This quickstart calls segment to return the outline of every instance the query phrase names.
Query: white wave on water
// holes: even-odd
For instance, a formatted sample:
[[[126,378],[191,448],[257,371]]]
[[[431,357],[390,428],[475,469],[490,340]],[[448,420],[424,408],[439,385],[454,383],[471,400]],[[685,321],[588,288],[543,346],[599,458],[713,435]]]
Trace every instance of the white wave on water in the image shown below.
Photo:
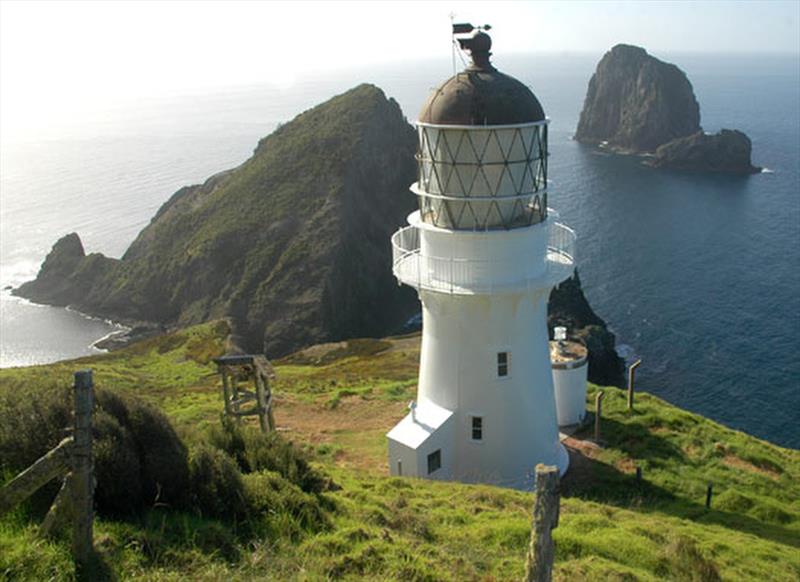
[[[125,334],[130,328],[123,326],[119,324],[114,324],[110,322],[109,323],[118,327],[118,329],[113,330],[90,344],[89,347],[94,350],[101,353],[107,353],[109,350],[102,348],[97,347],[97,343],[98,344],[113,337]]]
[[[93,316],[80,311],[70,306],[66,306],[64,309],[69,312],[75,314],[84,319],[92,321],[100,322],[113,327],[118,328],[106,335],[112,335],[115,333],[128,331],[131,329],[122,324],[111,319]],[[107,338],[105,336],[95,341],[92,345]]]
[[[635,355],[635,351],[633,347],[627,344],[620,344],[615,345],[615,350],[620,358],[621,358],[627,362],[632,359]]]
[[[49,306],[33,302],[25,298],[17,296],[12,294],[11,289],[3,289],[0,293],[0,299],[4,302],[12,302],[25,307],[26,308],[45,308],[49,307]]]
[[[765,167],[763,167],[760,173],[765,174],[774,174],[775,172],[775,171],[769,168]]]

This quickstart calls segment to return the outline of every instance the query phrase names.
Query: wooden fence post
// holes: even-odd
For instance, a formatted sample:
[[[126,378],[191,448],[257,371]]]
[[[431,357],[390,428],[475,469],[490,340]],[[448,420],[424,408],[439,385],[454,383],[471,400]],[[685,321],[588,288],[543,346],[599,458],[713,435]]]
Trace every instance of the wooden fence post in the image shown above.
[[[94,392],[91,369],[75,372],[74,395],[74,424],[72,436],[65,439],[2,487],[0,491],[0,515],[31,496],[35,491],[59,475],[66,473],[65,479],[40,528],[40,535],[49,536],[68,516],[72,517],[73,528],[72,551],[79,577],[88,565],[93,549],[93,506],[94,484],[92,442],[92,414],[94,403]]]
[[[602,402],[604,395],[604,391],[599,391],[596,396],[595,409],[595,415],[594,438],[595,442],[599,444],[601,431],[600,431],[602,411]]]
[[[641,363],[641,358],[635,362],[629,367],[628,382],[628,388],[627,399],[628,397],[627,407],[629,411],[633,411],[634,399],[634,391],[635,371]]]
[[[559,472],[557,467],[540,464],[536,466],[536,494],[533,515],[533,520],[530,543],[527,556],[524,582],[550,582],[552,578],[552,571],[555,552],[555,548],[552,536],[552,529],[558,526],[560,501],[559,480]]]
[[[73,556],[79,569],[85,568],[91,555],[93,546],[93,501],[94,485],[91,426],[91,418],[94,401],[92,370],[83,370],[75,373],[74,396],[74,444],[72,452],[72,474],[70,480],[72,485],[73,533],[72,546]]]

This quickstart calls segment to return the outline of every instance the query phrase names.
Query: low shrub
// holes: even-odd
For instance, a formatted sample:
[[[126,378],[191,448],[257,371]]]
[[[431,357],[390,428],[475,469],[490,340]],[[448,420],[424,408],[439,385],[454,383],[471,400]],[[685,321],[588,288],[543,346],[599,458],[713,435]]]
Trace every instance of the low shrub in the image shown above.
[[[693,539],[681,536],[666,546],[662,553],[657,570],[658,573],[670,579],[697,582],[720,582],[721,578],[716,564],[702,553]]]
[[[209,442],[235,459],[243,473],[252,473],[262,471],[276,472],[306,493],[320,493],[327,487],[327,480],[321,473],[310,466],[308,455],[300,449],[274,432],[265,434],[253,428],[241,428],[229,419],[223,418],[221,425],[212,429],[209,435]]]
[[[15,473],[25,468],[56,445],[68,435],[67,429],[71,423],[71,391],[68,385],[55,383],[44,386],[37,385],[22,393],[10,390],[0,392],[0,468]]]
[[[93,444],[95,476],[98,482],[95,491],[95,505],[101,513],[117,515],[128,513],[144,504],[141,477],[141,460],[136,443],[131,431],[122,426],[117,418],[102,409],[97,409],[93,419],[94,432],[97,436]]]
[[[186,492],[189,480],[189,473],[187,449],[164,414],[135,397],[103,390],[97,393],[97,411],[105,411],[117,421],[123,430],[130,435],[125,447],[113,447],[107,456],[96,453],[96,462],[98,466],[98,491],[104,482],[108,484],[115,480],[120,481],[120,475],[129,470],[125,466],[131,457],[137,457],[139,468],[138,482],[142,492],[130,509],[135,510],[142,506],[151,506],[157,503],[183,507],[187,501]],[[127,504],[121,496],[114,496],[114,512],[127,514],[126,507],[131,505],[129,496]],[[100,435],[103,441],[108,437],[99,431],[96,423],[94,433]],[[100,463],[106,464],[106,472],[101,472]]]
[[[192,451],[189,461],[190,484],[189,488],[192,507],[203,515],[224,518],[241,518],[247,515],[249,507],[245,493],[242,477],[234,460],[218,449],[203,445]]]
[[[179,506],[187,502],[188,466],[186,449],[166,417],[158,411],[135,397],[97,388],[93,423],[94,457],[97,484],[95,496],[98,513],[106,515],[127,515],[157,503]],[[63,384],[33,386],[22,399],[10,391],[0,394],[0,460],[2,472],[14,474],[24,469],[66,437],[72,424],[71,388]],[[34,506],[38,509],[46,508],[58,485],[53,483],[34,499]]]
[[[727,490],[719,495],[714,503],[715,509],[743,514],[749,511],[756,503],[749,497],[734,490]]]
[[[285,536],[296,538],[305,531],[320,531],[330,527],[330,522],[323,508],[319,497],[302,491],[299,487],[289,482],[277,473],[265,471],[248,474],[243,477],[246,498],[251,511],[266,518],[273,536]]]

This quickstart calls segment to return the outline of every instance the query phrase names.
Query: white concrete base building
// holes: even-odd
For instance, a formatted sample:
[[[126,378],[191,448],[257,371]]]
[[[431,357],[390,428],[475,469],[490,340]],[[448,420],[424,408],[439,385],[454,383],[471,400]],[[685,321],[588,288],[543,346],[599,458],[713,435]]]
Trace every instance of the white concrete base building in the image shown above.
[[[547,120],[537,99],[525,85],[497,71],[489,62],[490,38],[480,31],[460,42],[472,55],[473,64],[437,89],[423,108],[417,126],[419,134],[419,180],[412,188],[421,208],[408,217],[409,225],[393,235],[393,270],[399,281],[417,289],[422,306],[423,325],[418,394],[409,414],[388,433],[390,471],[394,475],[491,483],[517,488],[531,488],[536,463],[555,465],[564,473],[569,459],[559,440],[547,325],[547,302],[552,287],[570,276],[574,267],[574,232],[551,217],[547,207]]]

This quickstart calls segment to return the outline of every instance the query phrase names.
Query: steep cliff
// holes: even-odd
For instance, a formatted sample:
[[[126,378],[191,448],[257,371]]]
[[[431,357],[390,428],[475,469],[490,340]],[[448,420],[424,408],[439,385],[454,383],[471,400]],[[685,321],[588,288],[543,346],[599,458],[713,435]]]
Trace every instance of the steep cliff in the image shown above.
[[[677,66],[656,59],[640,47],[618,44],[604,55],[590,81],[575,137],[578,141],[594,144],[605,142],[613,149],[633,153],[654,151],[658,146],[676,138],[690,135],[700,130],[700,115],[699,106],[688,78]]]
[[[601,385],[612,385],[621,386],[624,381],[625,364],[615,350],[615,335],[608,330],[605,322],[593,311],[584,294],[577,269],[573,277],[563,282],[551,292],[548,308],[548,327],[551,331],[556,326],[565,326],[570,336],[584,340],[589,352],[588,362],[589,368],[588,373],[589,381]]]
[[[253,156],[236,169],[213,176],[202,185],[183,188],[169,199],[120,260],[85,254],[76,234],[69,235],[56,244],[35,281],[20,286],[16,294],[41,302],[70,305],[87,313],[118,319],[146,320],[181,326],[224,316],[231,318],[238,341],[248,349],[280,354],[302,345],[346,337],[380,335],[403,321],[418,308],[414,292],[397,286],[388,267],[391,260],[388,238],[415,204],[407,189],[415,177],[415,132],[405,121],[398,105],[374,86],[362,85],[303,113],[260,142]]]
[[[655,167],[665,167],[695,171],[718,172],[748,174],[761,172],[761,168],[752,165],[751,158],[752,145],[750,139],[741,131],[724,129],[716,134],[706,134],[701,131],[686,137],[676,139],[658,147],[653,158],[646,163]]]

